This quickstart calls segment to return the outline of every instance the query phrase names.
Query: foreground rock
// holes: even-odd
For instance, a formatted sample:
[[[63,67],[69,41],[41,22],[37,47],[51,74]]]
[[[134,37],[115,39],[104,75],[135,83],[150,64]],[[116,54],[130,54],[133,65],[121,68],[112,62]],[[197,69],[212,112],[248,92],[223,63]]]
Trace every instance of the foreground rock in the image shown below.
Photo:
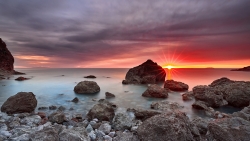
[[[250,97],[250,82],[238,81],[233,81],[227,78],[221,78],[219,79],[214,81],[208,86],[197,86],[193,88],[193,90],[194,96],[196,100],[204,101],[205,102],[207,106],[216,107],[218,107],[229,104],[235,107],[244,107],[249,105]]]
[[[74,88],[75,93],[82,94],[91,94],[96,93],[100,91],[100,88],[96,82],[92,81],[82,81],[78,83]]]
[[[57,133],[55,128],[44,128],[43,130],[35,132],[31,134],[29,140],[40,141],[58,141],[59,139],[58,133]]]
[[[7,48],[6,44],[0,37],[0,74],[5,72],[8,73],[12,73],[13,71],[14,58],[10,52]]]
[[[176,91],[184,91],[188,90],[189,86],[186,84],[185,83],[172,80],[166,80],[166,82],[164,84],[164,88],[171,89],[169,90]]]
[[[135,116],[136,119],[141,120],[143,121],[156,115],[161,114],[161,112],[154,110],[148,110],[142,109],[136,108],[138,109],[132,109],[128,108],[127,111],[129,112],[133,112]]]
[[[161,86],[159,86],[155,84],[151,85],[150,85],[146,91],[142,94],[142,96],[147,97],[162,98],[167,98],[168,96],[168,90],[165,89],[160,87]]]
[[[26,78],[21,76],[21,77],[16,78],[15,80],[20,81],[28,80],[30,78]]]
[[[92,119],[96,118],[102,121],[110,121],[110,123],[113,119],[115,115],[115,109],[117,108],[115,104],[111,103],[106,100],[101,99],[98,104],[94,105],[89,111],[87,115],[88,119],[89,119],[93,120]]]
[[[115,97],[115,95],[109,92],[105,92],[105,94],[106,98],[110,98]]]
[[[210,122],[208,125],[208,130],[209,134],[207,135],[208,140],[212,140],[229,141],[248,141],[250,137],[250,122],[238,117],[234,117],[232,118],[228,118],[218,119],[213,122]]]
[[[34,94],[31,92],[20,92],[15,95],[8,98],[4,103],[1,108],[1,111],[9,114],[22,113],[26,112],[29,113],[35,110],[35,109],[37,105],[37,101]]]
[[[136,67],[129,69],[129,70],[126,75],[125,80],[124,79],[122,83],[125,84],[153,84],[159,82],[164,82],[165,80],[166,74],[164,69],[156,63],[151,60],[147,60],[147,61],[140,65]]]
[[[159,141],[164,141],[168,140],[175,141],[191,141],[196,139],[194,138],[200,138],[200,135],[198,129],[193,125],[191,123],[188,118],[184,113],[177,111],[175,112],[171,112],[165,113],[158,115],[152,117],[143,122],[138,128],[137,132],[140,140],[145,141],[154,141],[152,140]]]
[[[119,113],[117,114],[116,114],[112,122],[112,127],[116,130],[124,131],[125,129],[130,130],[132,126],[132,120],[134,120],[130,117],[129,116],[128,114],[124,113]]]
[[[70,141],[68,140],[77,141],[90,141],[90,139],[84,127],[74,127],[71,129],[64,129],[59,135],[59,140],[62,141]]]
[[[187,92],[183,94],[182,93],[182,97],[183,101],[187,101],[192,100],[194,99],[194,95],[192,91],[188,92]]]
[[[250,71],[250,66],[249,66],[242,68],[238,69],[234,69],[230,71]]]
[[[92,75],[87,75],[89,76],[84,76],[84,78],[96,78],[96,76]]]

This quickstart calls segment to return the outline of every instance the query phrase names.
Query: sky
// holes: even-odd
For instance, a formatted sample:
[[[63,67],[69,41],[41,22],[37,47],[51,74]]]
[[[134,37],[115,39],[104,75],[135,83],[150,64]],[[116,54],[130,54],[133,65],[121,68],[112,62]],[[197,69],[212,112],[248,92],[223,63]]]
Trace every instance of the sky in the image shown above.
[[[186,67],[203,68],[209,67],[220,68],[238,68],[250,65],[250,0],[244,0],[159,0],[155,1],[149,0],[62,0],[34,0],[30,1],[24,0],[10,0],[6,1],[2,0],[0,3],[0,36],[6,43],[8,48],[15,57],[15,68],[40,67],[67,68],[130,68],[138,65],[150,58],[162,66],[171,65],[178,68]]]

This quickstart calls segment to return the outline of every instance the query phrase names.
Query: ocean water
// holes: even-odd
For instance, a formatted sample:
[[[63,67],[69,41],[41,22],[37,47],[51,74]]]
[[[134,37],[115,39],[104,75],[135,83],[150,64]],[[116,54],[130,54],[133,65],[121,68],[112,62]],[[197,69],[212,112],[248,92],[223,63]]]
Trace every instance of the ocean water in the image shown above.
[[[111,92],[117,96],[108,100],[117,104],[119,108],[118,111],[126,110],[126,108],[150,108],[151,101],[160,101],[164,99],[150,98],[146,98],[141,96],[143,92],[147,89],[148,85],[123,85],[122,81],[125,77],[126,73],[129,69],[105,69],[107,68],[93,69],[88,68],[80,69],[70,69],[62,68],[58,69],[44,68],[34,68],[32,69],[18,69],[16,70],[27,74],[23,76],[31,79],[24,81],[15,81],[14,79],[20,76],[12,76],[8,79],[0,80],[0,105],[2,105],[7,98],[19,92],[33,92],[36,96],[38,103],[37,108],[43,106],[48,107],[51,105],[62,106],[66,107],[66,112],[76,112],[85,115],[92,106],[97,103],[97,99],[105,98],[105,92]],[[174,69],[166,70],[167,75],[166,79],[172,79],[183,82],[189,85],[189,90],[192,90],[193,87],[197,85],[208,85],[214,80],[223,77],[227,77],[233,80],[250,81],[250,72],[231,71],[228,69]],[[192,109],[192,103],[195,101],[183,101],[181,95],[185,92],[171,92],[166,100],[178,103],[185,107],[181,110],[185,112],[191,118],[198,116],[205,117],[204,113],[199,110]],[[75,86],[78,82],[88,80],[97,82],[101,89],[100,93],[92,94],[76,94],[73,90]],[[228,106],[216,109],[227,113],[231,113],[240,110],[239,108],[235,108]],[[77,96],[81,102],[75,103],[69,101]],[[83,77],[89,75],[95,75],[97,79],[88,79]],[[48,113],[53,112],[49,110],[44,111]],[[69,111],[70,107],[74,109],[73,111]],[[158,84],[163,87],[163,83]]]

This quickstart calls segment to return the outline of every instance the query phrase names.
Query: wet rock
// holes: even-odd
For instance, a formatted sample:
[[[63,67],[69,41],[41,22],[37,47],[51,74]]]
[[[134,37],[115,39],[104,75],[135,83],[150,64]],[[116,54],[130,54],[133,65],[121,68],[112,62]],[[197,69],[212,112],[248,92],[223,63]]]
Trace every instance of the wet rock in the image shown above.
[[[113,138],[113,141],[140,141],[137,135],[134,134],[130,132],[126,132],[122,133],[123,132],[117,132],[117,136]]]
[[[166,111],[170,111],[179,109],[184,108],[184,106],[180,106],[177,102],[170,102],[165,100],[163,101],[152,102],[151,107],[152,109]]]
[[[192,91],[188,92],[187,92],[183,94],[182,95],[182,99],[185,101],[193,100],[194,99],[194,95]]]
[[[64,122],[65,116],[63,112],[55,112],[51,114],[51,116],[50,114],[48,118],[50,122],[55,123],[56,123],[60,124]]]
[[[85,129],[86,128],[74,127],[70,129],[64,129],[59,135],[59,140],[62,141],[70,141],[68,140],[77,141],[90,141],[90,139]]]
[[[210,107],[215,107],[213,108],[219,107],[225,105],[229,104],[228,103],[227,101],[223,99],[223,94],[222,92],[218,90],[208,86],[204,86],[200,85],[201,86],[195,86],[193,89],[194,96],[196,100],[204,101],[207,106]]]
[[[115,97],[115,95],[109,92],[106,92],[105,94],[106,98],[110,98]]]
[[[101,121],[110,121],[110,122],[112,121],[114,116],[115,116],[115,111],[116,105],[105,100],[99,100],[99,103],[93,106],[89,111],[87,115],[87,118],[91,120],[95,118],[99,119]]]
[[[30,140],[33,141],[58,141],[59,139],[58,133],[56,132],[55,128],[44,128],[43,130],[35,132],[31,134],[30,135]]]
[[[96,82],[92,81],[82,81],[78,83],[74,88],[75,93],[82,94],[91,94],[96,93],[100,91],[100,88]]]
[[[164,84],[164,88],[171,89],[169,90],[176,91],[184,91],[188,90],[189,86],[186,84],[185,83],[172,80],[166,80]]]
[[[112,125],[113,129],[123,131],[126,129],[130,130],[130,129],[132,126],[132,120],[134,120],[130,117],[129,116],[128,114],[124,113],[120,113],[116,114],[112,122]]]
[[[101,126],[97,129],[100,131],[104,132],[105,134],[109,134],[111,130],[111,125],[107,124],[109,123],[103,123],[105,124],[101,124]]]
[[[20,123],[29,125],[30,126],[34,125],[32,124],[38,125],[41,121],[41,117],[38,115],[31,115],[33,116],[28,116],[22,119],[21,119]]]
[[[50,107],[49,105],[49,110],[56,110],[57,108],[57,106],[51,105]]]
[[[21,77],[16,78],[15,80],[20,81],[28,80],[30,78],[26,78],[21,76]]]
[[[37,101],[34,94],[31,92],[20,92],[15,95],[8,98],[4,103],[1,108],[1,111],[9,114],[22,113],[26,112],[30,113],[30,112],[34,111],[37,105]]]
[[[133,112],[135,116],[135,118],[143,121],[151,117],[156,115],[161,114],[161,112],[153,110],[149,110],[139,109],[132,109],[128,108],[127,111],[129,112]]]
[[[138,127],[137,132],[140,139],[141,140],[147,141],[154,140],[163,141],[167,140],[178,141],[189,141],[194,140],[194,136],[198,136],[191,133],[193,132],[190,127],[192,127],[188,117],[184,113],[177,111],[174,112],[168,112],[154,116],[146,120]]]
[[[168,91],[166,89],[162,88],[159,86],[155,84],[151,85],[150,85],[146,91],[142,94],[142,96],[147,97],[164,98],[167,98],[168,96]]]
[[[12,73],[13,71],[14,58],[10,52],[7,48],[6,44],[0,37],[0,75],[1,73],[1,72]]]
[[[248,141],[250,136],[250,122],[238,117],[234,117],[232,118],[228,118],[218,119],[208,124],[208,130],[209,134],[207,136],[208,140],[212,140],[229,141]]]
[[[89,76],[84,76],[84,78],[96,78],[96,76],[92,75],[87,75]]]
[[[165,81],[166,74],[164,69],[156,63],[155,63],[151,60],[147,60],[147,61],[140,65],[136,67],[129,69],[129,70],[126,75],[125,80],[122,81],[123,84],[153,84],[157,82],[161,82]]]
[[[79,101],[80,100],[76,97],[72,100],[71,101],[71,102],[78,103]]]

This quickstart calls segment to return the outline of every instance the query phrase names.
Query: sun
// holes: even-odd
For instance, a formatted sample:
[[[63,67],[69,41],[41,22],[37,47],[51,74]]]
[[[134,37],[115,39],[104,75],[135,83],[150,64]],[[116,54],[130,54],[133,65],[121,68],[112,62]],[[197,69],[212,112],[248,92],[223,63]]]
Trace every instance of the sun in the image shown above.
[[[170,70],[170,69],[175,68],[171,65],[165,65],[167,66],[163,66],[163,68],[166,68]]]

